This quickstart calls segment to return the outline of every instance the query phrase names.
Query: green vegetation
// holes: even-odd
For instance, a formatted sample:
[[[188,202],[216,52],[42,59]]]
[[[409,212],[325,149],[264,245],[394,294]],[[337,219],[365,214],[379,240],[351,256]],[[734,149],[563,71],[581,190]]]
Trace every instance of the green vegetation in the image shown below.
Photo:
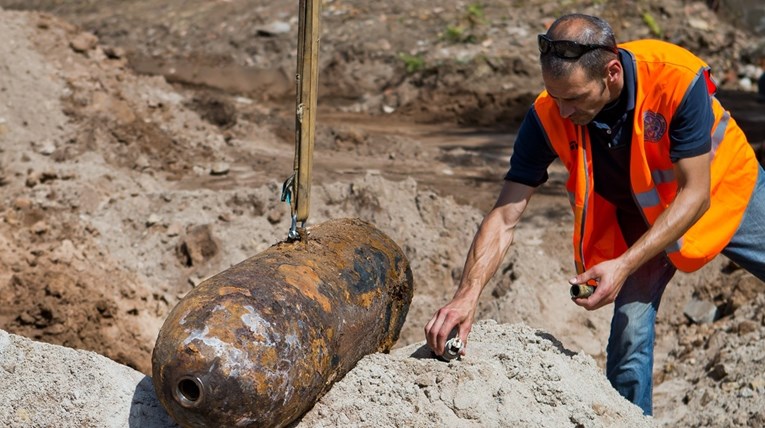
[[[659,25],[653,17],[649,12],[645,12],[641,15],[644,22],[649,28],[654,36],[660,38],[664,35]]]
[[[475,43],[475,36],[472,34],[467,32],[464,27],[460,26],[452,25],[448,25],[442,37],[447,41],[451,43]]]
[[[476,3],[472,3],[467,6],[466,14],[469,20],[473,21],[477,24],[482,24],[486,22],[485,19],[484,8],[482,4]]]
[[[399,52],[398,56],[404,63],[405,69],[408,74],[412,74],[422,70],[425,66],[425,61],[421,54],[413,55],[408,54],[403,52]]]
[[[448,25],[442,35],[443,39],[451,43],[476,43],[479,38],[476,33],[479,28],[486,23],[485,13],[483,4],[478,3],[471,3],[466,6],[464,13],[459,16],[455,22]]]

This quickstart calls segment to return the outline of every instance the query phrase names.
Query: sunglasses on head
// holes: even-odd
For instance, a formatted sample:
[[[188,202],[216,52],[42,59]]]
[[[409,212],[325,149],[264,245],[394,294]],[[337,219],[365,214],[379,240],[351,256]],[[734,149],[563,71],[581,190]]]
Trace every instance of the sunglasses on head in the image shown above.
[[[538,40],[539,50],[541,54],[551,53],[558,58],[567,59],[577,59],[587,53],[596,49],[604,49],[618,54],[617,48],[599,44],[584,44],[568,40],[553,40],[544,34],[538,34]]]

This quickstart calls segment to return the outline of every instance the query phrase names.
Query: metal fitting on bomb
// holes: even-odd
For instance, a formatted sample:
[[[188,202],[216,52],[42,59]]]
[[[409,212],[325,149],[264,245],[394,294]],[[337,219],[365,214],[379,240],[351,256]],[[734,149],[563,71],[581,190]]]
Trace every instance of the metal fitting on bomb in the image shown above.
[[[444,352],[441,358],[446,361],[450,361],[459,357],[463,344],[459,337],[453,337],[446,342]]]
[[[572,298],[586,298],[592,295],[595,290],[595,286],[587,284],[572,284],[570,290],[570,294]]]

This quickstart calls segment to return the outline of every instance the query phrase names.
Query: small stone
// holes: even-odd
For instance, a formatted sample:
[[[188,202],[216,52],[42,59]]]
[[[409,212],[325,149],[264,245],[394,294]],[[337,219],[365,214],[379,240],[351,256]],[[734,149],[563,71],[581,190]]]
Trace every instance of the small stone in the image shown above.
[[[182,240],[176,245],[176,253],[180,262],[185,266],[189,267],[202,265],[219,253],[219,246],[215,239],[210,225],[206,224],[191,227],[187,230],[186,234]]]
[[[709,31],[710,29],[709,23],[705,20],[700,18],[689,18],[688,21],[688,25],[692,28],[704,31]]]
[[[56,145],[52,142],[50,141],[46,141],[39,146],[38,152],[43,155],[48,156],[54,153],[56,149]]]
[[[146,221],[145,224],[148,227],[150,227],[161,222],[162,220],[160,216],[154,213],[152,213]]]
[[[32,188],[39,184],[42,174],[39,172],[31,171],[28,175],[25,182],[26,186]]]
[[[58,335],[66,331],[66,327],[62,324],[55,324],[50,326],[49,326],[44,329],[43,332],[48,335]]]
[[[143,170],[150,167],[150,163],[148,159],[145,155],[141,154],[139,155],[138,155],[134,163],[134,168],[139,170]]]
[[[291,29],[290,23],[280,21],[276,21],[267,25],[256,28],[257,35],[267,37],[272,37],[276,35],[282,34],[289,33]]]
[[[70,42],[70,46],[75,52],[80,53],[85,53],[93,49],[96,45],[98,41],[97,37],[90,33],[84,32],[74,37]]]
[[[700,402],[702,406],[706,406],[708,404],[714,399],[713,395],[708,391],[710,390],[704,390]]]
[[[29,411],[25,408],[20,408],[16,410],[16,420],[23,423],[27,423],[31,421],[32,419]]]
[[[178,223],[171,223],[168,227],[166,232],[168,236],[172,237],[180,235],[183,231],[183,226]]]
[[[712,302],[693,299],[687,303],[684,309],[684,314],[693,322],[697,324],[712,323],[716,318],[718,311],[717,307]]]
[[[417,377],[416,377],[414,381],[416,385],[422,388],[433,386],[435,382],[431,376],[427,374],[422,374]]]
[[[7,210],[5,213],[4,217],[4,221],[8,224],[12,226],[18,225],[20,221],[19,217],[17,213],[11,210]]]
[[[41,220],[32,225],[31,229],[33,233],[38,234],[38,235],[46,233],[49,229],[48,225],[45,221]]]
[[[280,209],[273,209],[268,212],[267,216],[267,220],[268,220],[270,224],[276,224],[280,222],[284,215],[284,211]]]
[[[35,322],[35,318],[25,311],[21,315],[20,314],[18,319],[21,324],[24,325],[30,325],[34,323]]]
[[[124,49],[123,48],[110,46],[106,46],[102,48],[104,53],[109,59],[120,59],[125,57],[126,53]]]
[[[601,416],[605,415],[608,411],[608,409],[606,405],[601,403],[595,402],[591,406],[596,415]]]
[[[727,364],[723,363],[715,365],[709,373],[709,377],[717,381],[719,381],[728,376],[731,371]]]
[[[19,197],[14,200],[13,204],[14,208],[21,210],[25,210],[30,208],[32,206],[32,202],[30,198],[24,197]]]
[[[210,173],[212,175],[218,176],[221,175],[227,175],[230,170],[230,166],[228,163],[222,162],[217,162],[212,165]]]
[[[744,398],[749,398],[753,397],[754,393],[751,389],[747,387],[744,387],[739,390],[738,396]]]
[[[72,241],[68,239],[64,239],[59,247],[54,250],[51,255],[51,259],[53,262],[60,263],[65,265],[69,265],[73,261],[76,256],[77,251]]]
[[[738,324],[737,330],[739,335],[741,336],[757,331],[759,327],[759,323],[752,320],[745,320]]]
[[[759,393],[765,392],[765,378],[761,377],[757,377],[757,378],[751,381],[749,385],[751,389]]]

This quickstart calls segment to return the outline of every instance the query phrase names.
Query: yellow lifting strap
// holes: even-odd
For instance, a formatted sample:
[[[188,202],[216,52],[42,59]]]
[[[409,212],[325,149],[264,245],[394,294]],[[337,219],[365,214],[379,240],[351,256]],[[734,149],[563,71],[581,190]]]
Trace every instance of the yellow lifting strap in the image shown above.
[[[310,203],[312,159],[315,135],[315,122],[317,103],[318,75],[318,61],[320,30],[320,12],[321,0],[299,0],[299,17],[296,84],[296,118],[295,127],[296,139],[294,165],[294,173],[284,184],[282,194],[282,200],[290,203],[292,216],[292,223],[288,238],[293,240],[300,239],[297,229],[298,220],[304,225],[309,213]]]

